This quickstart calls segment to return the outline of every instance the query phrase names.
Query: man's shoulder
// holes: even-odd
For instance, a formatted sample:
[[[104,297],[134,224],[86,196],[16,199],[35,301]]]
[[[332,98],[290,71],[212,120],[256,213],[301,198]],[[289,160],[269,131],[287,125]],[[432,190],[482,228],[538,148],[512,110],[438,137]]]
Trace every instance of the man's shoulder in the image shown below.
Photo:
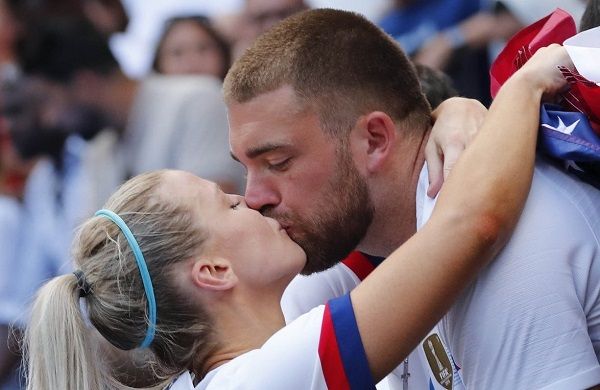
[[[307,312],[313,308],[326,303],[330,299],[340,296],[350,291],[361,281],[350,268],[342,263],[339,263],[327,270],[307,276],[299,275],[295,277],[286,289],[282,298],[281,304],[287,324],[302,314]]]
[[[600,203],[600,191],[572,175],[568,174],[559,166],[555,163],[544,159],[537,159],[532,186],[525,210],[521,219],[525,221],[535,219],[545,224],[552,223],[560,224],[569,230],[564,232],[564,238],[577,239],[576,233],[585,234],[587,239],[589,235],[596,237],[600,234],[600,208],[596,206]]]

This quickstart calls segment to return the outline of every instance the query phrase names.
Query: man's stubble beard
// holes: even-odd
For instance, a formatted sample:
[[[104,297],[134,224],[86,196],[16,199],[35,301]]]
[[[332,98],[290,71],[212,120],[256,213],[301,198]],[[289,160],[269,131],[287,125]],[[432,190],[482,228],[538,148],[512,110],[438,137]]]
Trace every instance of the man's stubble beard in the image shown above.
[[[303,248],[307,256],[307,260],[301,274],[307,275],[325,270],[335,265],[348,256],[358,245],[366,233],[373,219],[374,209],[366,181],[360,175],[354,164],[348,151],[344,149],[337,151],[336,172],[326,185],[324,190],[314,206],[310,216],[303,216],[292,213],[276,213],[271,210],[265,210],[263,214],[277,219],[285,225],[291,225],[293,229],[289,236]]]

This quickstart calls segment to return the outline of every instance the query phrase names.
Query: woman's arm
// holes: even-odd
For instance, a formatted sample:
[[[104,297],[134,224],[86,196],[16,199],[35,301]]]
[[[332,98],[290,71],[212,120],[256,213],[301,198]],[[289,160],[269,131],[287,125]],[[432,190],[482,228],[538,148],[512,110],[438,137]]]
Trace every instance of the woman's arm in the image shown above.
[[[492,105],[482,129],[457,163],[445,184],[431,218],[424,228],[398,249],[351,293],[352,300],[358,326],[373,376],[377,381],[399,364],[446,312],[462,290],[506,242],[519,217],[528,194],[533,172],[539,115],[539,105],[543,94],[554,94],[566,84],[556,66],[571,64],[563,47],[555,45],[539,51],[530,61],[507,82]]]

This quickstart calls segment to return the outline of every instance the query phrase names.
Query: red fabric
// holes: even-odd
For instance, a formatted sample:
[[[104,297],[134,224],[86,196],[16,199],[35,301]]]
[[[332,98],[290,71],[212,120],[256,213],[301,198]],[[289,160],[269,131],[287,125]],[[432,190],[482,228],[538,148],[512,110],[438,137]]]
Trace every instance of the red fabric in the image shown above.
[[[357,251],[353,251],[347,258],[342,261],[347,267],[351,269],[354,273],[361,281],[365,279],[375,268],[371,262],[361,253]]]
[[[329,307],[330,306],[326,304],[324,313],[318,351],[322,369],[326,384],[328,389],[350,390],[350,384],[346,375],[337,341]]]
[[[567,39],[576,34],[576,27],[572,17],[566,12],[559,8],[550,15],[521,30],[514,36],[510,40],[494,62],[490,70],[491,84],[491,94],[494,98],[503,83],[517,70],[523,65],[525,61],[541,47],[547,46],[553,43],[557,43],[561,44]]]
[[[558,9],[553,13],[518,32],[509,42],[492,65],[490,72],[492,97],[494,97],[503,83],[531,57],[539,48],[555,43],[562,44],[567,39],[575,35],[577,31],[572,17],[565,11]],[[600,135],[600,87],[593,82],[586,79],[575,71],[562,68],[563,74],[569,83],[571,88],[564,96],[563,107],[568,110],[584,113],[589,119],[591,127]]]
[[[573,111],[577,111],[586,114],[589,119],[591,126],[596,133],[600,135],[600,87],[596,84],[588,80],[576,71],[567,69],[562,66],[561,71],[569,83],[572,88],[564,95],[565,101],[563,105]]]

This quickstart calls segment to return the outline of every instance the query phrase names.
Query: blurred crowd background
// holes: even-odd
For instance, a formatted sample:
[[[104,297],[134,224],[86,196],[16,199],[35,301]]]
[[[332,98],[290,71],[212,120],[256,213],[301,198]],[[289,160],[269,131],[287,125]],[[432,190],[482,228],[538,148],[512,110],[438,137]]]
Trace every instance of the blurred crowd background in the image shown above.
[[[458,94],[490,104],[488,67],[509,36],[560,6],[579,21],[587,4],[585,0],[313,0],[0,0],[0,389],[19,389],[18,349],[13,342],[27,319],[27,305],[37,287],[47,278],[70,271],[69,246],[79,224],[101,206],[120,183],[135,174],[161,168],[182,168],[219,183],[226,191],[243,193],[243,169],[229,156],[227,116],[219,88],[230,65],[256,37],[287,16],[311,7],[328,7],[352,10],[363,14],[392,36],[416,62],[425,93],[433,107],[446,98]]]

